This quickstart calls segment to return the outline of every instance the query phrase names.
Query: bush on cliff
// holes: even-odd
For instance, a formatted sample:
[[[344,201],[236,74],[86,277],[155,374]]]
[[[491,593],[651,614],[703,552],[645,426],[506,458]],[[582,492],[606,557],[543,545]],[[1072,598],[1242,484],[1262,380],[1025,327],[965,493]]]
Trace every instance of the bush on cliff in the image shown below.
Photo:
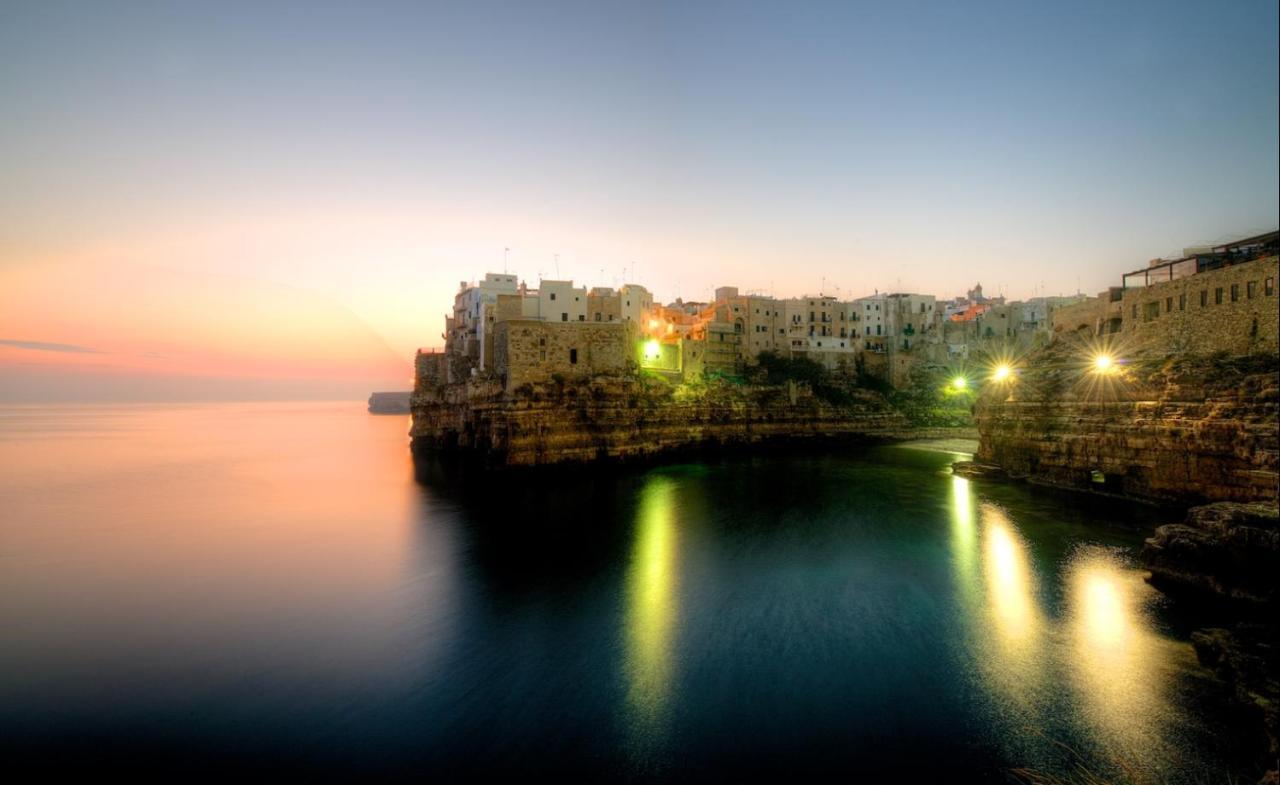
[[[911,425],[918,427],[969,427],[973,425],[973,392],[968,388],[957,391],[950,385],[951,374],[945,366],[918,364],[912,371],[906,386],[889,394],[890,403],[903,414]]]
[[[849,405],[853,400],[851,388],[854,384],[851,378],[833,374],[821,364],[806,357],[784,357],[773,351],[766,351],[758,355],[757,364],[750,369],[748,378],[754,385],[781,386],[791,382],[807,385],[817,398],[837,406]]]

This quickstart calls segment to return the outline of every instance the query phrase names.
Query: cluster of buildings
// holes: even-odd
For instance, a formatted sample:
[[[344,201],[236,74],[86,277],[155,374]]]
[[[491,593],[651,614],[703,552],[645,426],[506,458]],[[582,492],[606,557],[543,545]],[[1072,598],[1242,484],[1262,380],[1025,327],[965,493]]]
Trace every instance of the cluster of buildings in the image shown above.
[[[575,286],[572,281],[542,280],[534,290],[510,274],[487,274],[483,281],[460,284],[452,314],[446,318],[445,351],[419,355],[419,373],[438,385],[480,378],[498,379],[509,390],[526,383],[623,371],[634,366],[680,380],[707,374],[741,375],[764,352],[807,358],[835,371],[871,373],[899,386],[906,382],[914,363],[956,364],[985,355],[1019,354],[1044,344],[1063,331],[1101,335],[1118,332],[1153,334],[1156,321],[1163,332],[1201,333],[1189,339],[1188,348],[1212,348],[1219,330],[1207,324],[1231,325],[1235,335],[1254,335],[1254,343],[1275,343],[1275,232],[1219,247],[1198,249],[1177,260],[1160,260],[1122,278],[1123,285],[1097,296],[1041,297],[1015,302],[985,295],[980,284],[953,300],[915,293],[879,293],[846,301],[825,295],[784,298],[742,292],[731,286],[716,288],[713,301],[659,303],[645,286],[630,283],[617,288]],[[1226,311],[1239,312],[1248,325],[1237,325]]]
[[[1277,302],[1277,279],[1280,275],[1280,233],[1274,231],[1220,245],[1184,249],[1182,256],[1174,259],[1153,259],[1143,268],[1121,275],[1121,285],[1057,310],[1052,317],[1052,330],[1056,335],[1071,334],[1114,341],[1131,350],[1208,353],[1221,351],[1232,354],[1278,353],[1279,349],[1280,311]]]

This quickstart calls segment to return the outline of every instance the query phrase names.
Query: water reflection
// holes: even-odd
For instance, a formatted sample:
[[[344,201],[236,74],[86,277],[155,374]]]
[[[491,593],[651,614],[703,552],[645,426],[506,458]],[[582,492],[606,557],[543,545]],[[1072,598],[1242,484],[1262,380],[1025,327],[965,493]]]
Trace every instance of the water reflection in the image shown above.
[[[626,584],[627,607],[625,621],[626,655],[624,666],[627,684],[627,698],[637,742],[645,746],[654,744],[663,727],[671,690],[672,676],[672,649],[677,628],[677,574],[678,534],[674,518],[674,482],[665,476],[651,476],[641,491],[634,543]]]
[[[969,479],[953,475],[951,479],[949,511],[950,509],[953,556],[960,579],[962,588],[967,596],[972,588],[976,555],[976,535],[974,505]]]
[[[1005,508],[978,499],[969,481],[952,476],[949,496],[950,540],[958,604],[967,621],[970,652],[1011,759],[1051,769],[1068,748],[1058,744],[1070,738],[1072,750],[1083,744],[1099,769],[1163,778],[1179,766],[1179,725],[1178,695],[1170,694],[1179,669],[1189,664],[1188,647],[1159,634],[1150,610],[1158,595],[1117,552],[1100,546],[1081,547],[1047,559],[1037,560],[1021,527]]]
[[[983,552],[982,568],[986,584],[985,645],[980,655],[991,683],[1008,707],[1017,709],[1021,721],[1029,720],[1025,713],[1034,709],[1038,703],[1045,677],[1045,620],[1043,611],[1038,602],[1037,581],[1026,542],[1001,508],[983,503],[980,507],[982,524]]]
[[[1067,611],[1065,621],[1070,679],[1082,705],[1082,714],[1107,757],[1130,768],[1173,755],[1167,725],[1173,708],[1164,688],[1183,648],[1156,634],[1147,610],[1156,595],[1136,571],[1124,564],[1113,552],[1097,547],[1078,550],[1068,567],[1065,576]]]

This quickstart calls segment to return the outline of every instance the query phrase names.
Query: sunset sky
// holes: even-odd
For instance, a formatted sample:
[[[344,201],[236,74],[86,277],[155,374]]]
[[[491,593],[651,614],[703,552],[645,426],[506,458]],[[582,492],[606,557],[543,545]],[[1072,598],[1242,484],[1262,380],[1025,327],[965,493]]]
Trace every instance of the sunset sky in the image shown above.
[[[371,389],[406,389],[415,347],[436,345],[458,281],[501,270],[507,246],[512,270],[535,283],[539,274],[597,285],[644,282],[661,300],[703,298],[723,283],[788,296],[820,291],[850,297],[891,289],[957,295],[976,282],[1012,297],[1101,290],[1150,258],[1276,227],[1279,204],[1277,3],[1273,0],[1188,3],[556,3],[0,2],[0,400],[361,396]]]

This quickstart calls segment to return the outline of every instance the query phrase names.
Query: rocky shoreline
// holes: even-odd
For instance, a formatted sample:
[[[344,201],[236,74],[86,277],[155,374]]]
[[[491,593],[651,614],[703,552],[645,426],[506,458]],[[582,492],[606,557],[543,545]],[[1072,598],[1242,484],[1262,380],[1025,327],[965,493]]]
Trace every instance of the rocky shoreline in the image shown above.
[[[836,401],[821,397],[805,385],[719,384],[675,387],[648,382],[642,377],[602,376],[581,384],[559,383],[528,385],[516,395],[480,383],[448,389],[443,393],[415,394],[412,404],[411,446],[415,453],[451,454],[476,459],[494,467],[641,461],[689,453],[845,443],[861,443],[977,436],[972,429],[917,427],[877,392],[850,389]]]

